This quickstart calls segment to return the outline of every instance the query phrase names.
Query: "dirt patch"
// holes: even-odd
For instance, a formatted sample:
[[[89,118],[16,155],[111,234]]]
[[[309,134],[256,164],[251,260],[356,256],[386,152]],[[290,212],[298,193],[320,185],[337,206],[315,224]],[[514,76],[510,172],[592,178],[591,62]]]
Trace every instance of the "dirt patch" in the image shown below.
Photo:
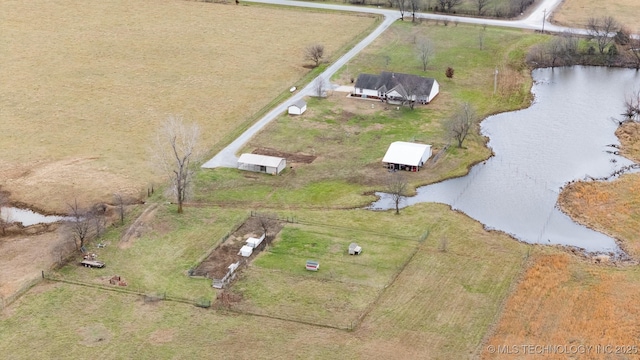
[[[193,276],[204,276],[208,278],[220,279],[224,277],[228,271],[228,266],[238,261],[249,260],[253,258],[273,240],[283,227],[283,224],[278,220],[266,217],[251,217],[243,224],[209,255],[192,273]],[[245,243],[246,239],[250,237],[260,237],[264,232],[266,227],[266,235],[264,240],[260,246],[255,250],[250,257],[243,257],[237,254]]]
[[[287,161],[287,163],[299,163],[308,164],[313,162],[316,158],[316,156],[299,153],[288,153],[269,148],[264,147],[256,149],[251,153],[255,154],[285,158]]]
[[[143,212],[134,222],[127,230],[120,240],[118,247],[122,249],[129,248],[132,244],[134,240],[140,238],[144,234],[151,230],[150,225],[155,216],[157,210],[158,204],[153,204],[148,207]]]
[[[157,330],[150,334],[149,338],[149,342],[153,344],[163,344],[172,342],[174,337],[174,330],[170,329],[164,329],[162,330]]]

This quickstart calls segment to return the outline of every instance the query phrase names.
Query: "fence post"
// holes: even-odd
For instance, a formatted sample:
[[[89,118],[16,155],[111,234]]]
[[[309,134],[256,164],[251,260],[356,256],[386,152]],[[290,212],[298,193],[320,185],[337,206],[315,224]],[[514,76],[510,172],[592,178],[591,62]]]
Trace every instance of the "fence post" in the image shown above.
[[[42,278],[45,279],[44,271],[41,271],[42,275]]]

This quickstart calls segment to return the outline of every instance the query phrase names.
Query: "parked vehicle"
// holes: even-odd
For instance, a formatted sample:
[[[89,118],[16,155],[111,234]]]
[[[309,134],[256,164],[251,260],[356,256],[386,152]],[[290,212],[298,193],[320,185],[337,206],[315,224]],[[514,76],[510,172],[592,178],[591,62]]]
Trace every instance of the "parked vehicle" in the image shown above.
[[[86,267],[95,268],[101,268],[105,267],[105,263],[97,260],[85,259],[80,263],[80,264]]]

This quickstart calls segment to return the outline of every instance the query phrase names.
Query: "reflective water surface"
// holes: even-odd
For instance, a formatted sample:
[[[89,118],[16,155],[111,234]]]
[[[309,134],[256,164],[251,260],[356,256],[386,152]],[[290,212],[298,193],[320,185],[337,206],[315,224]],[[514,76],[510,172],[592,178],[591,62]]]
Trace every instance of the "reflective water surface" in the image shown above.
[[[7,222],[12,223],[22,223],[23,226],[29,226],[37,224],[46,223],[52,223],[65,220],[68,217],[60,216],[52,216],[44,215],[40,214],[28,209],[23,209],[12,207],[2,207],[0,210],[0,218]]]
[[[422,202],[438,202],[448,204],[485,224],[486,228],[504,231],[523,241],[531,243],[556,244],[580,247],[592,252],[618,252],[619,248],[613,239],[575,223],[555,206],[562,185],[574,180],[606,177],[632,161],[612,153],[619,142],[614,133],[618,124],[611,119],[620,117],[626,95],[640,88],[640,74],[634,70],[593,67],[573,67],[571,68],[541,69],[533,71],[535,101],[530,108],[492,116],[481,122],[481,132],[490,139],[488,146],[493,149],[495,156],[473,167],[466,176],[419,188],[416,196],[403,199],[402,207]],[[379,193],[380,199],[371,205],[370,209],[390,209],[394,207],[388,194]]]

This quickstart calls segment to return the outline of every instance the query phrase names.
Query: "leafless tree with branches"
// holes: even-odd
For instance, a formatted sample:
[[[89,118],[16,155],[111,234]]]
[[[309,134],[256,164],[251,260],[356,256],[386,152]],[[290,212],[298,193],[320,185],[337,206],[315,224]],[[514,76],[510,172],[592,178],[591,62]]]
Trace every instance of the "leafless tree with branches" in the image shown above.
[[[124,218],[126,210],[126,203],[124,195],[120,193],[115,193],[114,195],[113,193],[114,202],[116,209],[116,211],[120,220],[121,225],[125,224],[124,223]]]
[[[395,215],[399,214],[399,207],[402,200],[406,195],[408,184],[406,177],[402,173],[398,172],[390,173],[387,183],[387,192],[391,197],[395,207]]]
[[[314,88],[314,92],[317,97],[322,97],[326,96],[326,82],[324,78],[320,77],[318,77],[314,82],[313,86]]]
[[[68,203],[69,213],[68,230],[69,228],[70,235],[73,239],[77,250],[82,249],[90,238],[92,234],[92,214],[90,210],[80,206],[75,198],[73,203]]]
[[[175,198],[178,204],[178,213],[183,213],[183,204],[189,195],[192,183],[193,169],[194,164],[198,159],[200,155],[197,148],[197,144],[200,133],[199,127],[196,123],[186,124],[181,117],[169,116],[156,136],[156,148],[154,154],[156,158],[156,162],[162,172],[167,176],[170,183],[170,191]]]
[[[477,11],[477,14],[480,16],[484,16],[487,8],[491,0],[474,0]]]
[[[450,12],[456,7],[462,4],[464,0],[437,0],[441,11],[449,13]]]
[[[325,50],[324,45],[320,44],[314,44],[306,47],[305,50],[304,55],[305,59],[314,62],[315,66],[315,67],[319,66],[320,61],[323,59]]]
[[[6,229],[11,225],[12,221],[10,214],[7,213],[3,215],[5,216],[0,216],[0,228],[2,231],[2,236],[6,236]],[[8,193],[4,192],[0,190],[0,209],[4,207],[7,207],[9,203],[9,198]]]
[[[407,5],[409,1],[410,0],[394,0],[395,3],[399,10],[402,22],[404,19],[404,15],[407,9]]]
[[[625,111],[622,115],[624,116],[626,120],[640,121],[640,90],[635,91],[635,92],[628,95],[625,100]]]
[[[424,71],[426,71],[428,65],[435,53],[435,49],[433,44],[430,39],[425,37],[421,37],[416,42],[416,51],[418,59],[420,60]]]
[[[470,131],[473,125],[477,120],[477,116],[473,107],[468,103],[462,103],[446,124],[446,126],[450,136],[457,141],[458,148],[462,148],[463,143]]]
[[[589,18],[587,24],[587,30],[590,36],[596,41],[599,53],[603,55],[607,46],[613,41],[615,33],[619,30],[620,27],[618,23],[613,17],[609,16],[598,18]]]

